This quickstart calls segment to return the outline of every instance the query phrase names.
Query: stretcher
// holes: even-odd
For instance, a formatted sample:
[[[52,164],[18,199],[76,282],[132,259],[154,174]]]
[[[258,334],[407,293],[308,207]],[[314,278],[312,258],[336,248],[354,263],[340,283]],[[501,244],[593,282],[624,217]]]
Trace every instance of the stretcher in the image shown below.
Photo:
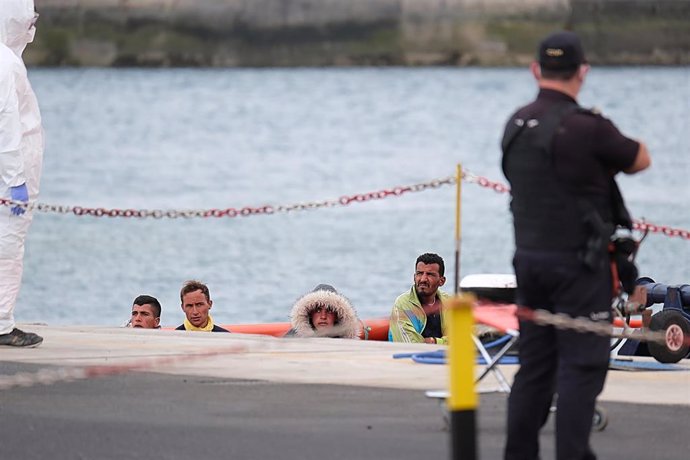
[[[504,334],[504,342],[499,350],[492,355],[487,344],[483,343],[477,335],[472,334],[472,340],[479,355],[482,359],[477,364],[484,367],[475,379],[476,386],[490,373],[494,375],[499,385],[499,392],[510,393],[511,386],[501,369],[498,365],[519,339],[519,323],[516,315],[517,307],[514,303],[516,284],[514,275],[495,275],[480,274],[465,276],[460,283],[460,289],[464,292],[474,293],[479,299],[473,308],[473,315],[476,323],[491,328],[495,333]],[[448,391],[427,391],[425,396],[439,401],[443,412],[444,421],[449,424],[448,413],[446,407],[446,400],[449,396]]]
[[[506,355],[516,344],[519,339],[519,324],[517,316],[517,307],[514,303],[517,284],[514,275],[469,275],[463,278],[460,283],[460,291],[474,293],[479,299],[473,309],[475,323],[491,327],[497,332],[503,335],[504,339],[500,349],[492,355],[488,349],[490,344],[484,343],[475,334],[471,337],[479,355],[483,358],[480,362],[483,368],[475,380],[476,386],[490,373],[494,375],[499,385],[499,392],[510,393],[512,387],[499,366]],[[593,420],[593,429],[597,431],[603,430],[609,421],[606,411],[596,405]],[[448,391],[427,391],[426,396],[433,399],[437,399],[441,404],[446,424],[449,423],[446,400],[449,396]],[[553,405],[550,412],[557,410]]]
[[[515,345],[519,338],[519,323],[516,315],[517,307],[514,303],[516,285],[515,275],[498,274],[494,275],[478,274],[465,276],[460,283],[460,289],[464,292],[473,293],[479,298],[473,309],[474,318],[476,323],[490,327],[505,338],[504,342],[499,350],[491,355],[489,351],[490,347],[474,334],[472,340],[479,355],[483,358],[484,368],[474,382],[478,385],[490,372],[494,375],[500,387],[500,391],[510,393],[510,384],[498,365],[504,357]]]
[[[510,392],[510,385],[498,365],[504,357],[514,346],[519,338],[519,327],[516,314],[517,308],[516,304],[500,305],[486,305],[479,301],[473,310],[475,322],[489,326],[504,335],[505,339],[500,349],[494,354],[489,353],[490,345],[483,343],[476,335],[472,335],[472,339],[478,352],[483,359],[484,365],[483,369],[474,382],[477,384],[482,381],[489,373],[493,373],[497,380],[502,391],[507,393]]]

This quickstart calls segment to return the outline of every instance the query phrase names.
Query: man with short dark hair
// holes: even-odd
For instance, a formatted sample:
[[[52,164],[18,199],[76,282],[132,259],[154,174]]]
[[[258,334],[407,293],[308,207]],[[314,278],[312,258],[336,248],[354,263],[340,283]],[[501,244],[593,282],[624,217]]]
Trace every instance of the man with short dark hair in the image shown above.
[[[445,269],[443,260],[438,254],[426,253],[419,256],[416,261],[413,279],[414,284],[409,291],[400,295],[396,300],[390,317],[389,334],[389,341],[400,342],[420,343],[447,344],[445,321],[442,305],[444,300],[448,298],[447,294],[438,289],[445,284],[444,273]]]
[[[546,37],[539,45],[537,62],[532,63],[531,69],[540,89],[536,100],[513,114],[507,123],[502,143],[502,167],[511,187],[511,211],[513,215],[516,249],[513,261],[517,280],[516,300],[519,306],[611,324],[612,277],[609,262],[608,245],[614,226],[626,216],[630,220],[613,177],[619,171],[632,174],[647,168],[650,162],[646,145],[622,135],[612,122],[595,111],[582,108],[575,102],[589,69],[579,37],[571,32],[557,32]],[[519,367],[508,402],[508,425],[505,460],[539,459],[539,431],[547,419],[554,395],[558,394],[556,420],[556,459],[596,459],[589,442],[596,399],[603,388],[609,361],[609,338],[571,330],[561,330],[520,319]]]
[[[160,327],[161,306],[159,302],[155,297],[148,295],[139,295],[133,302],[129,326],[135,328],[140,328],[159,329]]]
[[[177,327],[176,330],[198,331],[205,332],[230,332],[225,329],[215,324],[209,312],[213,304],[208,287],[199,281],[194,280],[190,280],[185,282],[180,292],[181,307],[186,316],[183,324]]]

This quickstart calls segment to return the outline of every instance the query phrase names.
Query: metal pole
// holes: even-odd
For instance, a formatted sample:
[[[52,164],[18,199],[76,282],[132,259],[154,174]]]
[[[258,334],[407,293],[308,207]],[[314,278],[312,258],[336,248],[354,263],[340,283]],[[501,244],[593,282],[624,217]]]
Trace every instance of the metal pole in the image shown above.
[[[476,417],[477,395],[475,391],[474,372],[475,358],[474,345],[472,341],[473,320],[472,307],[476,299],[472,294],[462,294],[449,301],[447,313],[449,317],[449,343],[448,356],[450,380],[450,396],[448,400],[448,408],[450,416],[451,451],[451,460],[474,460],[478,459],[476,427]]]
[[[459,292],[460,268],[461,229],[461,192],[462,172],[462,168],[459,162],[456,167],[456,204],[455,227],[455,266],[454,289],[456,296]]]

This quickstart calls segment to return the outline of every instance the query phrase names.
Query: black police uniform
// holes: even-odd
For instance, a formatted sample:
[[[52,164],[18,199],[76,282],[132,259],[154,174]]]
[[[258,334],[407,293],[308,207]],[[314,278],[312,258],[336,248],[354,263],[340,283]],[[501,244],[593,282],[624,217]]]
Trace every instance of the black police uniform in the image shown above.
[[[595,112],[580,108],[570,96],[555,90],[541,89],[535,101],[517,111],[507,123],[503,143],[503,171],[511,186],[511,209],[514,220],[516,250],[513,261],[517,280],[516,302],[522,306],[601,321],[611,321],[612,283],[606,248],[609,236],[600,234],[611,230],[611,178],[613,173],[629,168],[634,163],[639,147],[637,142],[622,135],[610,121]],[[589,437],[596,398],[603,388],[609,360],[609,338],[536,325],[527,321],[520,321],[520,369],[516,375],[508,406],[508,434],[505,459],[539,459],[538,431],[547,419],[554,394],[558,394],[556,422],[557,423],[557,459],[596,459],[589,446]]]

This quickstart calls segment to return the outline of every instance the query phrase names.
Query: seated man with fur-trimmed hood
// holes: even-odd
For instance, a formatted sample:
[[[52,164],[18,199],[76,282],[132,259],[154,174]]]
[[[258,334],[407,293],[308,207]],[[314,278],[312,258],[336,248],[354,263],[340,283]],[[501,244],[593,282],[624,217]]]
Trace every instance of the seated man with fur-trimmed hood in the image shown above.
[[[357,316],[354,308],[346,297],[337,292],[332,286],[325,284],[320,284],[311,292],[298,299],[293,306],[290,315],[292,328],[286,333],[285,337],[325,337],[358,339],[361,328],[361,323]]]

